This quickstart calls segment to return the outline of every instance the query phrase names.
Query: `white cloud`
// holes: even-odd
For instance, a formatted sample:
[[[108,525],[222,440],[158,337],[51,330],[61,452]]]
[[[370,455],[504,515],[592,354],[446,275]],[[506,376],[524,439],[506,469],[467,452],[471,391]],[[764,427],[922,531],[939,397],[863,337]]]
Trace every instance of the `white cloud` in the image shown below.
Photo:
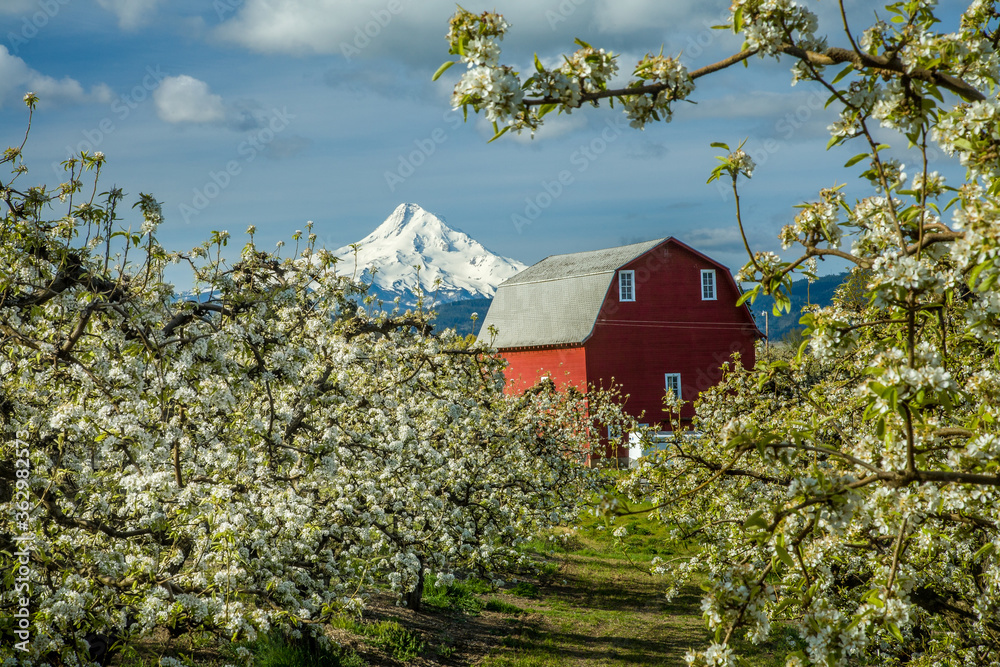
[[[689,230],[683,234],[684,240],[695,247],[704,248],[735,250],[742,247],[742,237],[736,224],[724,227],[704,228]]]
[[[436,54],[438,62],[447,56],[443,37],[447,30],[447,18],[455,12],[455,0],[245,0],[236,13],[217,28],[215,34],[219,38],[260,52],[301,54],[316,53],[341,54],[351,58],[362,58],[386,52]],[[596,29],[604,33],[630,34],[639,31],[647,35],[650,28],[685,28],[715,20],[728,6],[728,0],[694,3],[664,2],[660,0],[532,0],[506,0],[500,4],[487,0],[466,0],[461,5],[473,13],[496,9],[502,12],[512,26],[510,35],[531,44],[531,50],[543,53],[550,48],[572,48],[572,37],[586,38]],[[512,40],[507,40],[504,46],[512,48]]]
[[[78,81],[69,77],[58,79],[42,74],[28,66],[25,61],[9,52],[6,46],[0,44],[0,107],[9,103],[20,102],[26,92],[34,92],[39,98],[41,104],[104,102],[111,101],[111,90],[104,84],[97,85],[88,93]]]
[[[211,93],[208,84],[204,82],[187,75],[167,76],[155,91],[153,97],[159,117],[168,123],[204,123],[222,121],[225,117],[225,111],[221,97]]]
[[[148,23],[160,0],[97,0],[98,4],[104,9],[112,12],[118,16],[119,25],[122,29],[131,30]]]
[[[331,0],[246,0],[237,16],[220,26],[217,33],[222,39],[238,43],[256,51],[290,53],[334,53],[342,51],[341,43],[362,51],[387,28],[403,11],[394,14],[388,10],[386,2]],[[393,6],[412,10],[400,0]],[[361,37],[355,46],[355,30],[360,30]],[[365,36],[365,25],[370,22],[369,35]]]
[[[721,0],[704,1],[697,3],[664,2],[660,0],[599,0],[594,11],[594,18],[600,31],[607,33],[617,33],[648,29],[663,29],[678,28],[689,29],[692,25],[701,27],[704,22],[712,25],[724,22],[728,14],[729,2]]]

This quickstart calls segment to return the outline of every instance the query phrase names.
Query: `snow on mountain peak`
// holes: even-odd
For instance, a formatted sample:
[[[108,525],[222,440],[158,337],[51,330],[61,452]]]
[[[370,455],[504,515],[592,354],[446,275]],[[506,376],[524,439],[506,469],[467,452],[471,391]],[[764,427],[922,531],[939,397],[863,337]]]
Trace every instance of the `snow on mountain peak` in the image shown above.
[[[405,302],[412,302],[411,293],[419,286],[436,301],[443,302],[482,297],[492,297],[500,283],[525,268],[525,264],[494,254],[460,230],[447,225],[443,219],[411,202],[399,205],[382,224],[355,245],[359,246],[356,258],[353,247],[345,246],[334,252],[341,260],[341,269],[358,274],[364,282],[373,282],[377,293],[384,298],[391,299],[398,295]],[[375,267],[374,277],[369,270]]]

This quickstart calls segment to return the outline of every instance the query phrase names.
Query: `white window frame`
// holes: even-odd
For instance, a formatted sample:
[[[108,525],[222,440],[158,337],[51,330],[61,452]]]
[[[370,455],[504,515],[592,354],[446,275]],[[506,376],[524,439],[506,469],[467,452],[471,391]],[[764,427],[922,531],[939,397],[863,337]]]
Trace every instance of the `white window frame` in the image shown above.
[[[626,302],[635,302],[635,270],[621,270],[619,273],[619,301]],[[627,278],[627,285],[626,282],[626,276]]]
[[[701,270],[701,300],[717,300],[717,289],[716,272],[713,268],[709,270]]]
[[[682,388],[681,379],[681,373],[665,373],[665,393],[673,388],[671,380],[673,380],[676,387],[674,393],[676,399],[683,400],[681,386]]]

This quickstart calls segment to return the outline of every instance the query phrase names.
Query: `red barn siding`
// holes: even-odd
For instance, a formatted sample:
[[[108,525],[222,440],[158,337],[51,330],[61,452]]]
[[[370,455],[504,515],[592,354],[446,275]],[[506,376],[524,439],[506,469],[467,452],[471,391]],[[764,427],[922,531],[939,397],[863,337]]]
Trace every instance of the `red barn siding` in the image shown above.
[[[569,384],[585,392],[588,386],[588,377],[586,363],[586,355],[584,346],[550,348],[531,350],[503,350],[502,354],[507,360],[509,365],[505,372],[508,393],[517,394],[536,384],[542,376],[549,376],[559,389]]]
[[[754,363],[754,342],[758,331],[743,306],[734,306],[740,295],[724,269],[695,253],[668,242],[620,268],[635,271],[635,302],[619,302],[617,274],[609,289],[592,335],[587,341],[587,374],[592,383],[614,380],[629,397],[625,407],[628,412],[651,424],[663,421],[662,400],[665,393],[665,373],[681,373],[682,399],[689,403],[682,409],[682,417],[689,420],[694,414],[693,401],[700,392],[717,383],[721,377],[720,366],[738,351],[747,367]],[[716,270],[716,300],[701,300],[701,272],[704,268]]]

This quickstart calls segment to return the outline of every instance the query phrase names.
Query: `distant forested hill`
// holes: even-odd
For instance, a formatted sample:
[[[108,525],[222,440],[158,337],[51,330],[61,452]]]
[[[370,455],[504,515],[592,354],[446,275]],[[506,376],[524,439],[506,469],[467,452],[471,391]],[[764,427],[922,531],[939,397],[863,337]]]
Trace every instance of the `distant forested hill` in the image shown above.
[[[448,328],[453,328],[462,335],[474,334],[478,335],[479,329],[489,309],[492,298],[476,298],[439,304],[436,308],[437,316],[434,321],[435,331],[442,331]],[[478,313],[478,319],[473,323],[471,317],[473,313]]]
[[[802,328],[799,322],[802,307],[808,304],[813,304],[823,306],[830,305],[836,289],[847,279],[849,272],[821,277],[810,285],[805,278],[792,283],[790,313],[784,313],[778,318],[772,312],[774,301],[770,296],[760,296],[751,307],[754,316],[761,331],[765,331],[765,319],[762,313],[766,311],[768,315],[771,342],[778,342],[792,330]]]

